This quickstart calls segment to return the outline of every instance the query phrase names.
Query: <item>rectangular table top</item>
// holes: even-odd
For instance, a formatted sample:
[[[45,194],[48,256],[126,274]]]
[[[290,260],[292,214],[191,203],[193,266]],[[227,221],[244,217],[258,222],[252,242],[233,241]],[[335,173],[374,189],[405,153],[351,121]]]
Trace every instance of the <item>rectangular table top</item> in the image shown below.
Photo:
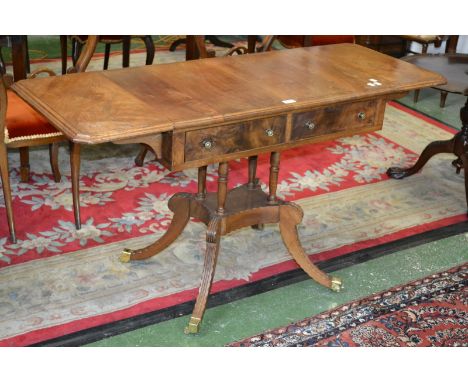
[[[227,122],[235,122],[253,118],[279,114],[298,109],[309,108],[356,100],[373,98],[445,83],[445,79],[440,75],[355,44],[339,44],[277,51],[262,53],[200,60],[86,73],[19,81],[11,87],[14,91],[44,116],[70,139],[76,142],[91,144],[121,140],[181,129],[189,129]]]

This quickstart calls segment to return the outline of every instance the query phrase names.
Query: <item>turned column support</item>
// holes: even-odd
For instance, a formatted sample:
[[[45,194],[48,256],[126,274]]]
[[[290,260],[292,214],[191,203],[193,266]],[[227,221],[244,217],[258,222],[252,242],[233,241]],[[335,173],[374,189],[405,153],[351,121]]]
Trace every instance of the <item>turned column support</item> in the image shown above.
[[[256,172],[257,168],[258,156],[252,156],[248,158],[248,182],[247,184],[249,189],[254,189],[257,185],[258,181],[256,178]]]
[[[207,166],[203,166],[198,168],[198,186],[197,199],[202,200],[206,198],[206,182],[207,170]]]
[[[217,211],[216,209],[217,214],[222,215],[224,214],[227,195],[228,177],[228,162],[220,162],[218,170],[218,184]]]
[[[270,166],[269,187],[269,191],[268,202],[271,204],[275,204],[277,201],[277,196],[276,196],[278,181],[280,154],[279,152],[272,152],[270,158]]]

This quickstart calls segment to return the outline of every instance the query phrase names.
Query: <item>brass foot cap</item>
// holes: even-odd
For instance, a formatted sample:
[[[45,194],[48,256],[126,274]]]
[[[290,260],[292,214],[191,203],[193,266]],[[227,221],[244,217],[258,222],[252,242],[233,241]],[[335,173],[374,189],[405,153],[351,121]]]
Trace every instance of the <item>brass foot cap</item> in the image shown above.
[[[119,258],[119,261],[123,263],[128,263],[131,259],[132,253],[133,255],[133,250],[125,248],[122,252]]]
[[[343,287],[342,285],[342,281],[340,278],[336,277],[331,277],[331,284],[330,289],[335,292],[339,292],[341,291]]]
[[[192,317],[191,316],[188,326],[185,327],[184,332],[186,334],[196,334],[199,332],[200,328],[201,319],[200,318]]]

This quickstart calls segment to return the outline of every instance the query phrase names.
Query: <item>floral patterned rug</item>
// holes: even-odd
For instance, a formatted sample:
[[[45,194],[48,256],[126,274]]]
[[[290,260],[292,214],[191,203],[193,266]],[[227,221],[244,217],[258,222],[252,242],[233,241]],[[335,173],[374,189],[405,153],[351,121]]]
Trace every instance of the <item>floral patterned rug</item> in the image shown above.
[[[434,346],[453,347],[468,346],[468,263],[443,272],[432,275],[406,285],[396,287],[343,305],[339,307],[293,324],[266,332],[228,345],[235,347],[306,347],[310,346],[347,347],[405,347]]]
[[[178,240],[160,255],[142,262],[123,264],[117,260],[122,248],[139,248],[152,242],[164,232],[172,216],[166,205],[168,198],[178,191],[196,191],[196,169],[170,173],[150,157],[144,167],[137,167],[132,163],[139,146],[98,145],[83,148],[81,187],[82,229],[76,230],[73,223],[72,205],[67,147],[61,147],[60,162],[63,180],[55,184],[51,177],[46,148],[31,152],[31,183],[19,183],[19,154],[13,150],[9,155],[18,241],[16,245],[9,242],[7,224],[0,224],[0,345],[27,345],[102,324],[175,305],[195,298],[201,274],[205,241],[203,224],[191,222]],[[384,173],[390,165],[408,166],[429,141],[449,138],[454,133],[442,125],[397,105],[387,106],[384,128],[381,132],[350,137],[289,150],[282,154],[279,190],[280,197],[296,201],[304,210],[304,219],[299,228],[302,243],[314,262],[324,260],[421,232],[466,220],[463,175],[457,175],[451,165],[451,156],[443,155],[433,158],[421,173],[401,181],[390,179]],[[213,291],[224,290],[296,268],[283,245],[276,225],[268,225],[263,232],[245,228],[223,238]],[[241,160],[230,164],[230,188],[246,181],[246,160]],[[258,175],[266,188],[269,164],[267,156],[260,156]],[[209,166],[207,190],[214,191],[216,187],[216,166]],[[7,222],[2,194],[0,204],[0,222]]]

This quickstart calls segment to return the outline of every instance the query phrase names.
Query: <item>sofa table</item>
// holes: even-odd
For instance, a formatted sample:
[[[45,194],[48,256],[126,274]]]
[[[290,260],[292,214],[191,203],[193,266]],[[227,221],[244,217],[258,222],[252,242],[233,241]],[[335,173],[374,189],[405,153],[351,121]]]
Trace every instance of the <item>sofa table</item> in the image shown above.
[[[171,170],[198,167],[198,193],[178,193],[169,200],[169,207],[175,214],[166,233],[153,244],[141,249],[125,249],[121,257],[122,262],[146,259],[159,253],[176,240],[192,216],[207,224],[205,261],[199,293],[186,332],[198,333],[215,271],[221,236],[245,226],[257,227],[265,223],[278,223],[283,241],[289,252],[305,272],[319,284],[336,291],[340,289],[341,281],[324,273],[311,262],[300,243],[296,226],[302,221],[302,210],[296,204],[278,199],[276,193],[281,151],[297,146],[381,129],[387,100],[400,97],[412,90],[444,83],[445,79],[440,75],[354,44],[339,44],[238,56],[70,75],[21,81],[14,85],[13,89],[69,138],[74,153],[81,144],[96,144],[104,142],[146,144],[155,152],[161,163]],[[228,161],[249,157],[247,183],[228,192]],[[257,158],[259,153],[271,153],[269,191],[265,193],[261,190],[255,175]],[[205,185],[207,164],[219,163],[218,191],[207,194]],[[79,181],[79,163],[72,154],[72,190],[77,194]]]

